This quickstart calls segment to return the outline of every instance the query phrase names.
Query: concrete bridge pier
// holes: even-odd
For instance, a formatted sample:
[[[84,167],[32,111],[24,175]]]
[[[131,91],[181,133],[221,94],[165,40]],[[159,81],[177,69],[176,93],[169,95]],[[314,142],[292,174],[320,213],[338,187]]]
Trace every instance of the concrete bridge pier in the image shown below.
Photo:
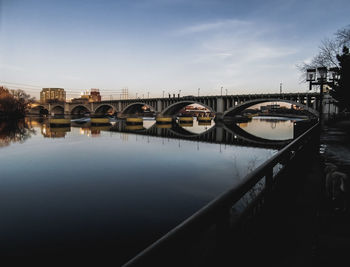
[[[65,102],[64,107],[64,115],[70,115],[71,113],[69,105],[68,106]]]
[[[225,111],[224,106],[224,101],[223,97],[218,97],[216,103],[217,101],[216,106],[216,114],[215,121],[222,121],[223,119],[224,109]]]
[[[217,113],[216,112],[214,121],[216,122],[220,122],[224,120],[224,113]]]
[[[158,114],[162,111],[162,101],[161,100],[157,100],[157,103],[155,108],[157,109],[155,111],[157,115]]]
[[[218,127],[214,130],[216,130],[216,142],[222,142],[223,138],[223,128],[218,128]]]

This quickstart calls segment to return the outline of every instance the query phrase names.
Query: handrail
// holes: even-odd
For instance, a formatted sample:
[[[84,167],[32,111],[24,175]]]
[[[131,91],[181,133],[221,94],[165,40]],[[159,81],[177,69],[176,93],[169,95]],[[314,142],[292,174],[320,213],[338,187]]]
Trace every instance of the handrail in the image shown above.
[[[304,146],[318,129],[319,127],[319,122],[282,149],[268,160],[262,164],[252,172],[242,179],[238,185],[226,191],[210,202],[202,208],[145,249],[138,254],[133,258],[123,265],[123,267],[145,266],[143,262],[151,259],[151,257],[164,248],[189,233],[194,234],[200,232],[206,227],[222,222],[222,218],[229,218],[229,213],[232,206],[236,203],[263,178],[266,177],[265,188],[270,185],[272,180],[275,175],[273,173],[273,167],[274,167],[288,156],[288,160],[291,160]]]

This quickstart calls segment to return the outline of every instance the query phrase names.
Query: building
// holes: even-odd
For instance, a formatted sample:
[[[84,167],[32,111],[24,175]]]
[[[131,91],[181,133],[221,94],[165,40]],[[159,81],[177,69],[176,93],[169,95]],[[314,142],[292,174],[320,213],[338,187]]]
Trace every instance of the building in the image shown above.
[[[90,92],[86,91],[81,95],[81,98],[84,102],[84,100],[90,102],[100,102],[101,100],[101,96],[99,90],[100,89],[91,89]]]
[[[99,90],[100,89],[91,89],[90,92],[90,97],[89,101],[92,102],[100,102],[101,100],[101,96]]]
[[[260,106],[260,110],[262,113],[266,113],[275,112],[279,110],[280,109],[280,105],[278,104],[272,104],[270,105]]]
[[[41,92],[40,93],[40,101],[41,103],[60,102],[65,102],[66,100],[66,93],[64,89],[60,88],[43,88]]]
[[[79,98],[72,98],[70,101],[73,103],[83,103],[85,104],[89,102],[89,99],[87,98],[81,97]]]

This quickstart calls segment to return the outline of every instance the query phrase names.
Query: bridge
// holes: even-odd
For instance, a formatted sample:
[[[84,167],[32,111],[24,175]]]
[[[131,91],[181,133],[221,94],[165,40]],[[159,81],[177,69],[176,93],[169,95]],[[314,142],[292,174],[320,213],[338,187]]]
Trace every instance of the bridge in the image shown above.
[[[105,115],[109,113],[118,113],[118,117],[128,117],[142,111],[142,107],[146,105],[158,116],[174,116],[184,107],[191,104],[199,104],[207,108],[213,113],[217,119],[222,119],[226,117],[230,117],[238,114],[245,109],[256,104],[267,102],[286,102],[300,107],[307,111],[312,116],[318,117],[320,108],[320,93],[293,93],[279,94],[256,94],[236,95],[214,96],[191,96],[164,98],[154,98],[118,100],[114,100],[88,103],[86,102],[74,102],[37,104],[32,106],[30,114],[38,114],[44,112],[48,114],[63,115],[80,115],[85,113],[89,113],[93,115]],[[323,100],[324,112],[327,104]],[[330,105],[328,108],[331,109]]]

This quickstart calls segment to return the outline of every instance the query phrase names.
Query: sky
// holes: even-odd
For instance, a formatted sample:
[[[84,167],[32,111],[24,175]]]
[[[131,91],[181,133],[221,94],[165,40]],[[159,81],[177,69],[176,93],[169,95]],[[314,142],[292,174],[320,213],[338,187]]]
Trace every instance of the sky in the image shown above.
[[[332,1],[316,0],[301,1],[297,0],[268,0],[264,1],[252,0],[233,1],[219,0],[113,0],[68,0],[0,0],[0,84],[12,88],[21,88],[38,98],[41,87],[56,87],[65,88],[69,97],[78,96],[81,91],[93,88],[99,88],[104,96],[111,94],[110,98],[117,99],[122,88],[128,88],[130,97],[139,96],[161,97],[163,93],[188,95],[220,95],[223,86],[223,94],[246,94],[279,92],[281,82],[283,92],[308,92],[308,86],[301,82],[301,75],[296,65],[309,60],[317,53],[322,40],[333,37],[336,31],[350,24],[350,1],[336,0]]]

